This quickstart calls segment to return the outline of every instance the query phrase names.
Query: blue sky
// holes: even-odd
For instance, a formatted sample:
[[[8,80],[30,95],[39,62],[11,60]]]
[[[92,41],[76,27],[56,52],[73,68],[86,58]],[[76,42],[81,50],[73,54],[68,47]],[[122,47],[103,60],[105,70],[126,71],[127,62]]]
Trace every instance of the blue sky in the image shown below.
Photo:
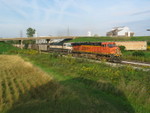
[[[90,31],[94,34],[98,34],[98,35],[102,36],[106,35],[106,32],[117,26],[127,26],[137,35],[150,35],[150,32],[146,31],[146,29],[150,28],[150,0],[0,0],[0,37],[20,37],[20,31],[22,31],[25,38],[26,34],[26,29],[29,27],[35,28],[39,36],[44,36],[51,35],[55,36],[66,35],[68,27],[71,35],[87,35],[87,32]]]

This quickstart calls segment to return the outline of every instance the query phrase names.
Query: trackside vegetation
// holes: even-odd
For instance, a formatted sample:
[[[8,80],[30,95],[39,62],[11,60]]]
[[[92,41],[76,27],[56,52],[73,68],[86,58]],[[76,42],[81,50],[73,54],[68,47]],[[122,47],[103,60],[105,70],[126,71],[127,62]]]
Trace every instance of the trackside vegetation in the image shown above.
[[[13,50],[10,54],[8,49],[0,55],[0,113],[150,113],[150,75],[150,71],[143,71],[139,69],[134,69],[130,66],[116,67],[112,67],[108,65],[104,62],[100,63],[92,63],[85,59],[75,59],[70,56],[64,57],[57,54],[47,54],[35,52],[28,52],[31,50]]]
[[[150,42],[150,36],[143,36],[129,37],[106,37],[103,36],[99,37],[80,37],[70,41],[68,42],[91,42],[106,41],[146,41]]]
[[[145,62],[150,63],[150,51],[148,50],[146,51],[122,51],[122,55],[123,53],[122,58],[124,60],[128,60],[140,62]]]

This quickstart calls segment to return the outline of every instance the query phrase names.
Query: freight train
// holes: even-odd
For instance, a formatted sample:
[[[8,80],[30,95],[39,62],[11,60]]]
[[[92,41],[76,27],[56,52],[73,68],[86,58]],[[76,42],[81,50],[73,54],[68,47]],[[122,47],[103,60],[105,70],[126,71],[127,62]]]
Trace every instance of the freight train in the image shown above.
[[[115,42],[82,42],[78,43],[64,43],[61,45],[56,45],[52,44],[48,46],[48,51],[51,52],[56,52],[66,54],[72,54],[72,56],[80,57],[84,57],[89,58],[101,60],[104,59],[111,62],[121,62],[121,55],[122,55],[119,47],[116,46]]]

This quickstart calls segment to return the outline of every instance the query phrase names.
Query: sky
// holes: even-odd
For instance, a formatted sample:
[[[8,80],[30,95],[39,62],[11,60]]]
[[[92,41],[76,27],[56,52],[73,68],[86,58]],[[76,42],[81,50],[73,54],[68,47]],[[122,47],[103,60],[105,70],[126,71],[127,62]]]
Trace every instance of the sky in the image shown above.
[[[105,36],[106,32],[110,31],[113,27],[124,26],[128,26],[131,31],[135,32],[135,36],[150,36],[150,32],[145,30],[150,28],[150,0],[0,0],[0,37],[8,38],[11,37],[20,37],[21,33],[26,38],[26,29],[30,27],[35,29],[39,36],[67,36],[69,31],[69,35],[76,36],[86,36],[89,30],[93,35],[96,34],[100,36]]]

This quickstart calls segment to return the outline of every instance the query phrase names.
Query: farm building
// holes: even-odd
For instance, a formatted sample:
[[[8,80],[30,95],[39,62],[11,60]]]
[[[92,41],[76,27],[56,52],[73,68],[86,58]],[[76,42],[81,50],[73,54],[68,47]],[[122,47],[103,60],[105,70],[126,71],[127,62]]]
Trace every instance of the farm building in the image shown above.
[[[107,34],[106,35],[110,37],[132,37],[134,34],[134,32],[130,31],[131,30],[127,27],[116,27],[111,30],[112,31],[107,32]]]
[[[115,42],[117,46],[125,46],[126,50],[147,50],[147,42],[145,41],[117,41],[119,42]]]

